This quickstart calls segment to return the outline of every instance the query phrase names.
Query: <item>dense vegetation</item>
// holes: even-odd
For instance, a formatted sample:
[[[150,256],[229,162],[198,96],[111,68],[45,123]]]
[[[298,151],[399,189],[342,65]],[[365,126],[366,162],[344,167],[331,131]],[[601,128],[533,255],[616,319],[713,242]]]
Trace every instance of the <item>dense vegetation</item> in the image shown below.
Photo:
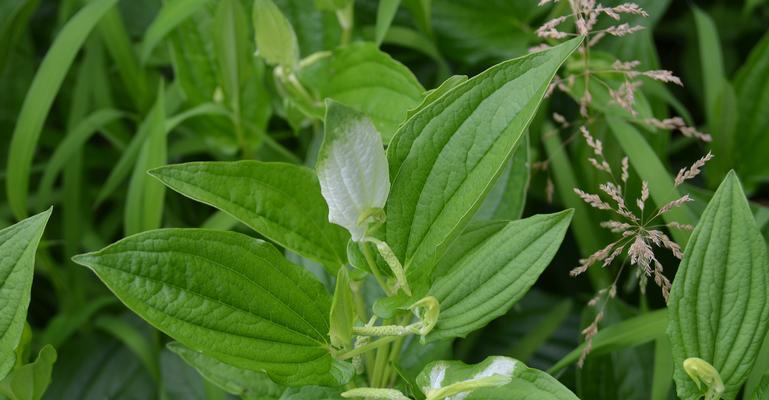
[[[0,0],[0,293],[0,398],[17,399],[448,399],[769,399],[769,47],[769,3],[763,0],[723,1],[461,0]]]

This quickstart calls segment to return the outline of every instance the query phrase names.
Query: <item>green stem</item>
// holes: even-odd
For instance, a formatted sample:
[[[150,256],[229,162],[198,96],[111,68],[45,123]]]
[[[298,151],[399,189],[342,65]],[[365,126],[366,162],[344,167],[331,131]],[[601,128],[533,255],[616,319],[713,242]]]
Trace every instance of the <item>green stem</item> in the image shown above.
[[[380,286],[385,292],[388,296],[392,296],[394,294],[390,288],[386,283],[380,272],[373,256],[369,248],[367,243],[363,242],[364,243],[359,243],[359,245],[372,273]]]
[[[360,347],[354,349],[345,353],[340,354],[336,359],[342,360],[346,360],[365,353],[372,350],[377,349],[394,341],[400,337],[394,336],[387,336],[371,342],[367,344]]]

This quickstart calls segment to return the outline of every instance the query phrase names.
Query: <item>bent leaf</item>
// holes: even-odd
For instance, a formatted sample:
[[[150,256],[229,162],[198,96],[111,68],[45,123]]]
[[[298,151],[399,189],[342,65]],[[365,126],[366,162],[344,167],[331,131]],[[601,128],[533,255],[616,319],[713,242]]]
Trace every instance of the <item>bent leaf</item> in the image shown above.
[[[99,251],[74,257],[74,261],[91,269],[130,309],[173,338],[191,348],[239,368],[266,372],[274,382],[296,385],[311,384],[338,385],[350,378],[332,358],[328,350],[328,339],[330,300],[325,288],[305,270],[289,262],[270,244],[238,233],[192,229],[165,229],[145,232],[126,238]]]
[[[465,335],[484,326],[492,320],[504,314],[527,292],[550,262],[559,247],[568,228],[573,212],[568,210],[556,214],[540,215],[521,220],[511,222],[504,228],[478,245],[469,255],[459,260],[459,264],[451,269],[448,274],[436,280],[428,292],[439,300],[441,310],[437,324],[427,338],[429,341]]]
[[[450,241],[458,235],[480,205],[534,115],[550,81],[560,66],[582,41],[580,37],[548,50],[504,62],[457,86],[422,109],[402,125],[388,148],[388,157],[392,187],[386,210],[387,218],[386,239],[407,270],[410,282],[416,282],[429,276],[436,261]]]
[[[259,55],[265,59],[269,64],[277,64],[291,69],[299,61],[299,48],[296,35],[290,23],[272,0],[255,0],[253,4],[252,17],[252,21],[254,26],[256,47]]]
[[[343,229],[328,222],[328,210],[322,197],[318,180],[310,169],[290,164],[253,161],[233,162],[198,162],[166,166],[149,172],[170,188],[186,196],[224,211],[271,240],[307,258],[320,262],[333,274],[346,262],[346,245],[349,237]]]
[[[416,106],[422,98],[423,87],[408,68],[377,48],[373,43],[357,42],[325,54],[297,72],[300,82],[319,99],[331,98],[365,114],[370,118],[382,136],[384,142],[387,143],[406,116],[408,110]]]
[[[0,380],[6,376],[15,363],[16,357],[14,351],[19,343],[23,331],[30,299],[30,292],[33,278],[35,253],[52,209],[47,210],[0,231]]]
[[[24,365],[16,369],[7,376],[4,380],[0,382],[0,394],[6,396],[10,399],[29,400],[38,400],[42,398],[51,381],[51,375],[54,364],[57,358],[57,351],[50,345],[46,345],[40,351],[37,358],[34,362]]]
[[[285,388],[273,382],[263,373],[238,368],[220,361],[201,352],[192,349],[178,342],[171,342],[166,346],[199,372],[203,377],[222,389],[229,393],[248,398],[279,398]]]
[[[382,140],[370,120],[365,115],[329,99],[326,103],[326,112],[324,138],[319,150],[316,168],[323,196],[329,206],[329,221],[343,227],[350,232],[354,241],[362,240],[373,212],[383,208],[388,195],[390,184],[386,158]]]
[[[725,387],[722,397],[727,400],[734,399],[752,368],[769,323],[769,303],[767,299],[769,284],[769,264],[765,242],[757,227],[735,172],[730,172],[724,180],[707,206],[691,236],[672,286],[669,303],[670,319],[667,332],[672,344],[677,394],[684,399],[696,399],[703,393],[687,375],[682,365],[685,359],[697,357],[712,365],[720,376]]]

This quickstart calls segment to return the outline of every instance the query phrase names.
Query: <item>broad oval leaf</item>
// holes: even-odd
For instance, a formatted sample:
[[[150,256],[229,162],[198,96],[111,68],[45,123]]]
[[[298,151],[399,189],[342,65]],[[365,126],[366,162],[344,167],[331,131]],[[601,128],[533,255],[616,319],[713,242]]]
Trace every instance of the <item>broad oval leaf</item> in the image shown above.
[[[460,399],[486,399],[525,400],[529,399],[548,400],[579,400],[576,396],[553,377],[544,372],[528,367],[523,363],[513,358],[495,356],[487,358],[478,364],[468,365],[458,361],[438,361],[428,364],[419,375],[416,380],[418,386],[429,400]]]
[[[387,199],[390,185],[386,157],[382,141],[371,121],[363,114],[329,99],[326,106],[324,138],[319,150],[316,168],[322,193],[329,207],[329,221],[339,225],[350,231],[353,241],[360,241],[365,234],[369,216],[374,210],[383,208]]]
[[[350,237],[342,228],[328,222],[328,209],[321,193],[319,183],[313,171],[305,167],[283,163],[251,161],[232,162],[197,162],[167,166],[155,169],[149,172],[172,189],[188,197],[215,207],[231,215],[271,240],[307,258],[320,262],[333,274],[346,262],[346,245]]]
[[[52,210],[49,210],[28,218],[7,228],[0,230],[0,379],[4,378],[13,366],[16,359],[14,351],[20,341],[26,319],[27,311],[30,300],[30,292],[33,278],[35,254],[46,224]]]
[[[539,215],[521,220],[511,222],[504,228],[482,242],[466,256],[458,260],[458,265],[451,268],[449,273],[436,280],[428,292],[439,300],[441,310],[437,324],[427,338],[429,341],[458,336],[463,337],[469,333],[482,327],[495,318],[504,314],[527,292],[550,262],[560,245],[571,221],[572,209],[555,214]]]
[[[388,157],[392,187],[386,210],[387,218],[386,239],[407,270],[410,282],[416,282],[428,276],[447,244],[458,235],[480,205],[534,115],[550,81],[560,66],[582,41],[580,37],[550,49],[504,62],[455,87],[421,110],[402,125],[388,147]]]
[[[366,114],[372,121],[382,136],[384,143],[388,142],[399,125],[406,117],[408,110],[418,105],[422,98],[423,87],[408,68],[377,48],[373,43],[357,42],[322,55],[296,72],[300,82],[320,99],[331,98]]]
[[[769,264],[765,242],[756,224],[736,174],[731,171],[721,184],[703,213],[687,245],[672,287],[669,304],[670,316],[667,332],[672,344],[676,384],[679,397],[686,399],[698,399],[702,393],[684,371],[683,360],[693,357],[701,358],[713,366],[719,373],[725,387],[722,397],[727,400],[734,399],[752,368],[769,323],[769,302],[767,295],[769,284]]]
[[[145,232],[126,238],[99,251],[76,256],[73,261],[88,267],[133,311],[165,333],[183,344],[236,367],[265,372],[276,382],[295,385],[312,384],[338,385],[350,377],[340,375],[340,368],[328,352],[328,339],[330,299],[323,286],[305,270],[289,262],[270,244],[238,233],[195,229],[164,229]]]

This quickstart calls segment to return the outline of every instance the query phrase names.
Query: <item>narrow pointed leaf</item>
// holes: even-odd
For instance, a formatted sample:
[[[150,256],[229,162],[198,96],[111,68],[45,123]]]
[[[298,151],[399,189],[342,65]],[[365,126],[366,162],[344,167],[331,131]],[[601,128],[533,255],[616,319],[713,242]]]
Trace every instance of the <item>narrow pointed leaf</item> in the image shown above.
[[[346,246],[349,236],[342,228],[328,222],[328,209],[321,194],[319,183],[313,172],[309,168],[283,163],[268,163],[256,161],[240,161],[236,162],[198,162],[167,166],[152,170],[151,174],[169,187],[184,195],[222,210],[271,240],[307,258],[320,262],[333,274],[346,262]]]
[[[133,311],[156,327],[184,345],[239,368],[266,372],[276,383],[338,385],[350,378],[328,352],[328,320],[330,300],[323,286],[305,270],[289,262],[270,244],[238,233],[192,229],[166,229],[144,232],[124,239],[97,252],[75,256],[74,261],[92,269],[107,286]]]
[[[118,0],[96,0],[89,3],[72,18],[60,31],[38,70],[21,107],[8,152],[6,187],[9,204],[15,216],[19,219],[26,217],[28,204],[27,200],[30,170],[33,160],[38,139],[55,97],[69,69],[83,43],[96,24]]]
[[[51,211],[47,210],[0,231],[0,379],[4,378],[14,364],[16,359],[14,351],[19,343],[25,325],[34,270],[35,253]]]
[[[173,30],[205,5],[210,0],[173,0],[164,3],[157,16],[146,30],[141,48],[141,59],[142,63],[146,63],[155,47]]]
[[[440,312],[437,325],[426,339],[435,340],[453,337],[462,337],[484,326],[494,319],[506,313],[528,290],[535,282],[554,256],[568,228],[573,211],[569,210],[557,214],[539,215],[525,219],[511,222],[504,228],[478,245],[469,255],[459,260],[459,264],[451,268],[450,272],[435,281],[428,293],[437,298],[440,304]]]
[[[432,268],[448,243],[458,235],[480,205],[534,115],[550,81],[560,66],[582,41],[580,37],[548,50],[504,62],[457,86],[413,116],[400,127],[387,150],[392,183],[391,194],[387,204],[386,239],[406,268],[411,280],[417,281],[429,276]]]
[[[734,399],[752,368],[769,325],[769,263],[765,242],[756,224],[736,174],[731,171],[721,184],[703,213],[687,245],[673,284],[669,300],[670,320],[667,331],[672,344],[677,392],[682,399],[698,399],[702,393],[683,369],[683,361],[688,358],[697,357],[706,361],[718,371],[725,387],[722,397],[727,400]]]

